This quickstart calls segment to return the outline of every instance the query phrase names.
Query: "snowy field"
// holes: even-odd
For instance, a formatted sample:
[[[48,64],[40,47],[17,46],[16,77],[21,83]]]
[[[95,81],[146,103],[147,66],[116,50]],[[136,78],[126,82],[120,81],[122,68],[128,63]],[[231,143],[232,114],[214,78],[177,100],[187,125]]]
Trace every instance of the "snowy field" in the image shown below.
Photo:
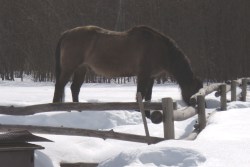
[[[100,167],[121,167],[125,166],[130,167],[168,167],[166,166],[177,167],[249,167],[250,163],[250,92],[248,88],[247,102],[233,102],[228,104],[228,111],[217,112],[210,117],[206,128],[199,135],[197,139],[193,141],[175,140],[164,141],[153,145],[115,140],[73,136],[47,135],[35,134],[54,141],[53,143],[41,142],[35,144],[45,146],[45,150],[39,150],[35,152],[35,167],[59,167],[60,162],[100,162]],[[71,113],[65,112],[54,112],[44,113],[28,116],[14,116],[0,115],[0,124],[13,124],[74,127],[80,128],[106,130],[111,129],[118,132],[130,133],[144,135],[144,129],[140,113],[133,111],[121,110],[123,111],[102,111],[96,112],[86,111],[82,112],[72,111]],[[0,105],[10,105],[21,106],[45,103],[52,102],[54,87],[53,83],[44,83],[22,82],[16,81],[14,82],[0,81]],[[135,98],[136,86],[132,84],[121,85],[115,84],[86,84],[81,88],[80,102],[134,102]],[[180,91],[177,85],[171,84],[155,85],[153,92],[153,101],[160,101],[164,97],[171,97],[178,102],[178,107],[182,107],[183,103],[180,97]],[[175,131],[176,139],[181,139],[186,137],[193,129],[197,117],[196,116],[185,121],[179,122],[175,122]],[[151,136],[163,137],[163,124],[153,124],[147,119]],[[214,97],[213,93],[206,98],[208,107],[207,112],[215,111],[219,106],[219,99]],[[69,86],[66,86],[66,101],[71,102],[71,96]]]

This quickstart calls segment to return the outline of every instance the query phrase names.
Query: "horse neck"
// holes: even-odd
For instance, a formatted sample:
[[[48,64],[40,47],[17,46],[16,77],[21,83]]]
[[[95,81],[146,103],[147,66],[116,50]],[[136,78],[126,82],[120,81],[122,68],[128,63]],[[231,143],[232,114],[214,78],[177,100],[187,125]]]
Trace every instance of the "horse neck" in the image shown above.
[[[180,86],[182,88],[191,86],[192,80],[193,82],[194,75],[188,59],[182,52],[180,49],[175,46],[170,50],[172,50],[170,54],[169,55],[171,56],[172,62],[170,62],[170,68],[169,70],[173,75]]]

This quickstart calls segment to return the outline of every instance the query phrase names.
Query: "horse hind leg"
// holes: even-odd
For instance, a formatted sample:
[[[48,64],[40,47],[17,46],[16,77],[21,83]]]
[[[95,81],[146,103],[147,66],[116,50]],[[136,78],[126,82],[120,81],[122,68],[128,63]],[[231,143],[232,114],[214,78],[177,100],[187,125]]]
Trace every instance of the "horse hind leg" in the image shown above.
[[[142,76],[138,76],[137,79],[137,93],[139,93],[140,91],[142,98],[143,99],[144,99],[146,94],[147,84],[147,79],[148,81],[147,77]]]
[[[86,72],[86,68],[84,67],[82,67],[78,69],[74,72],[73,80],[71,85],[71,89],[73,102],[79,102],[79,94],[82,83],[83,84],[85,77]]]
[[[57,80],[56,81],[54,94],[53,103],[58,102],[64,102],[64,88],[68,82],[73,72],[73,70],[68,70],[70,71],[61,71],[61,73],[59,79]]]

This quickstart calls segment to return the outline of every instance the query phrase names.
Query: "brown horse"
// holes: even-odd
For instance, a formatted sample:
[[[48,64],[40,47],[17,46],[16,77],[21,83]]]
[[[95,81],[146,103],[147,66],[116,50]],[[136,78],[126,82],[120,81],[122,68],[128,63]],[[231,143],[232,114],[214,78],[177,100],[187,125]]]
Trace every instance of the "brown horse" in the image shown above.
[[[182,93],[182,97],[188,105],[190,97],[202,87],[201,81],[196,78],[193,73],[188,59],[177,46],[174,41],[162,34],[146,26],[139,26],[123,32],[117,32],[106,30],[102,28],[94,26],[82,26],[66,31],[60,38],[56,51],[56,82],[53,102],[63,102],[64,88],[72,75],[73,75],[73,81],[71,87],[73,101],[77,103],[81,85],[84,81],[86,70],[88,68],[92,69],[95,73],[108,77],[120,77],[137,76],[137,92],[141,92],[143,98],[147,101],[151,100],[152,89],[155,77],[167,72],[173,75],[180,86]]]

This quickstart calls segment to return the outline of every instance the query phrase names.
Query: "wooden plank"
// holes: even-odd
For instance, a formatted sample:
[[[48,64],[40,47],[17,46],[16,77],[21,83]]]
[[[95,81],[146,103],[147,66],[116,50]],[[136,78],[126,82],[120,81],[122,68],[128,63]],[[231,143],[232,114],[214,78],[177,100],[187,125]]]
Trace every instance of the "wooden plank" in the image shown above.
[[[174,126],[173,109],[173,102],[172,98],[163,98],[162,100],[163,116],[164,133],[164,138],[167,139],[174,139],[175,137]]]
[[[218,90],[221,84],[222,83],[215,83],[217,84],[212,84],[201,89],[195,94],[193,96],[192,95],[190,99],[190,103],[193,107],[194,106],[197,104],[197,96],[201,95],[204,96],[205,96],[213,92],[214,91]]]
[[[191,106],[187,107],[177,110],[174,110],[173,117],[174,117],[174,121],[182,121],[190,118],[194,116],[198,113],[196,108],[195,108]],[[156,111],[151,112],[151,121],[154,123],[158,124],[162,122],[163,114],[161,111],[158,110]]]
[[[218,89],[216,93],[215,91],[215,96],[217,97],[221,96],[222,92],[221,93],[221,89]],[[226,90],[225,91],[226,93],[230,91],[231,91],[231,85],[226,85]]]
[[[244,78],[239,78],[241,79],[233,80],[236,82],[237,86],[240,86],[242,83],[242,79]]]
[[[136,96],[138,104],[139,104],[139,109],[142,115],[142,118],[144,126],[146,137],[149,138],[150,137],[147,123],[146,118],[144,107],[142,100],[142,97],[140,92],[138,92]],[[148,144],[150,144],[149,142]]]
[[[32,115],[37,113],[59,111],[73,111],[71,110],[82,111],[86,110],[93,111],[114,110],[139,110],[139,108],[138,103],[134,102],[120,102],[100,103],[79,103],[69,102],[67,103],[52,103],[42,104],[27,106],[20,107],[8,106],[0,106],[0,114],[15,115]],[[160,110],[163,108],[162,107],[161,103],[151,102],[143,102],[144,108],[146,110]]]
[[[63,167],[97,167],[98,165],[98,163],[60,163],[60,166]]]
[[[224,82],[227,84],[231,84],[233,82],[231,81],[235,81],[238,87],[239,86],[240,86],[242,82],[242,78],[236,80],[231,80]]]
[[[174,111],[174,115],[173,116],[175,121],[182,121],[192,117],[196,115],[197,113],[197,109],[191,106],[188,107]]]
[[[6,125],[0,124],[0,131],[4,132],[18,130],[27,130],[31,132],[32,133],[51,134],[60,135],[69,135],[78,136],[95,137],[104,139],[104,140],[108,138],[113,139],[129,141],[134,142],[149,143],[147,142],[153,143],[157,143],[164,140],[163,138],[156,137],[152,137],[146,138],[145,136],[130,134],[115,132],[112,130],[107,131],[103,131],[84,129],[73,128],[59,127],[42,126],[26,125]]]

